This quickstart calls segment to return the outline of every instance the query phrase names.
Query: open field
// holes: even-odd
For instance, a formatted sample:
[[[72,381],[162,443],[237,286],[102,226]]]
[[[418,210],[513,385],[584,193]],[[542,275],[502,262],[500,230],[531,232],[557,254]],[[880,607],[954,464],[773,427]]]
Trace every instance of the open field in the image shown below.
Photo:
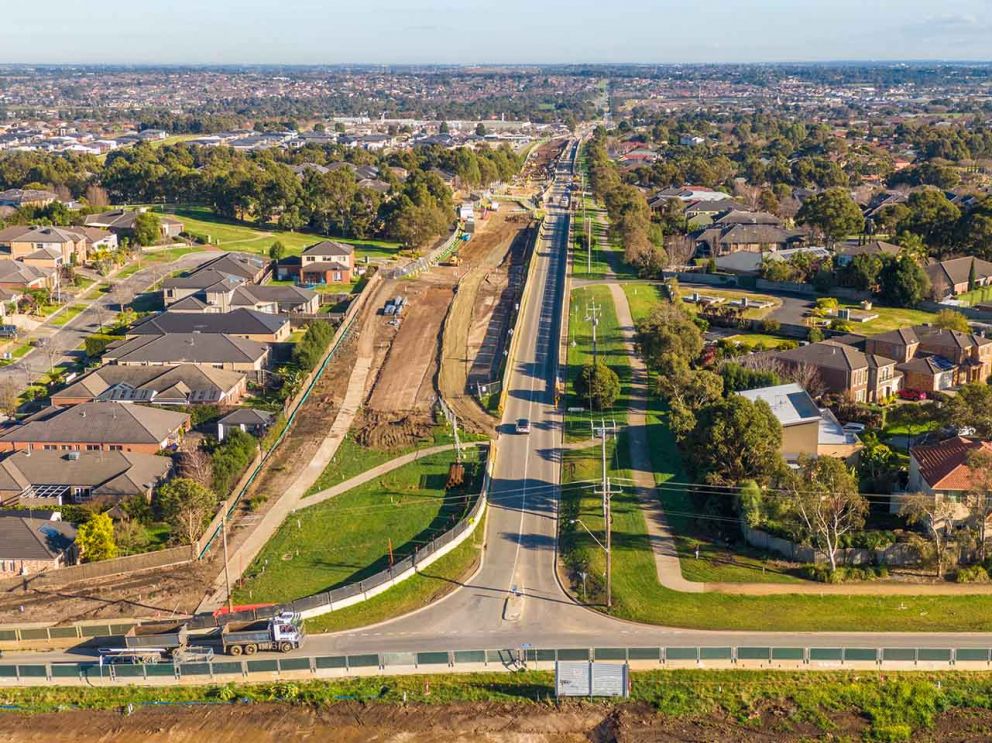
[[[326,239],[353,244],[356,249],[356,260],[361,261],[367,257],[371,259],[393,259],[400,248],[397,244],[378,240],[358,240],[326,236],[312,233],[282,231],[226,219],[217,215],[205,207],[178,207],[167,212],[183,220],[185,232],[209,237],[212,242],[224,250],[241,251],[266,254],[272,243],[278,240],[284,244],[288,255],[299,254],[306,247]]]
[[[553,703],[553,673],[537,672],[425,675],[202,686],[88,688],[60,687],[0,690],[0,702],[9,707],[0,717],[0,738],[18,743],[38,743],[70,737],[83,743],[120,739],[162,742],[209,740],[224,743],[258,740],[307,739],[354,743],[376,740],[400,740],[417,743],[451,740],[491,743],[566,743],[592,741],[635,743],[689,741],[731,741],[777,743],[818,740],[935,741],[958,743],[986,739],[992,716],[989,706],[992,677],[988,672],[912,672],[893,674],[864,671],[795,672],[767,671],[661,670],[632,672],[629,700],[563,700]]]
[[[388,567],[390,560],[399,561],[452,525],[461,517],[475,481],[469,476],[478,460],[477,451],[466,450],[466,485],[446,492],[445,485],[453,453],[447,452],[423,458],[318,505],[300,510],[286,520],[247,570],[245,579],[233,594],[237,603],[286,601],[361,580]]]

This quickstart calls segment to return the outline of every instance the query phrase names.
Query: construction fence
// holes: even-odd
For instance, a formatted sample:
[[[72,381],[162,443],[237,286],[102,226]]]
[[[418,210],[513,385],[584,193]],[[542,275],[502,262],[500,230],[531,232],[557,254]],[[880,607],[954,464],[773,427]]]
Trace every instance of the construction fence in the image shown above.
[[[443,260],[454,251],[462,234],[460,229],[455,229],[442,243],[434,248],[426,255],[390,271],[390,278],[398,279],[417,274],[426,270]]]
[[[813,647],[791,646],[669,646],[665,647],[529,648],[396,652],[216,660],[211,662],[103,665],[95,661],[72,663],[0,664],[0,686],[84,683],[195,683],[267,681],[277,677],[297,679],[387,674],[515,671],[523,669],[552,671],[557,661],[589,661],[627,663],[635,670],[703,668],[723,669],[730,668],[812,670],[987,670],[992,667],[992,647]]]

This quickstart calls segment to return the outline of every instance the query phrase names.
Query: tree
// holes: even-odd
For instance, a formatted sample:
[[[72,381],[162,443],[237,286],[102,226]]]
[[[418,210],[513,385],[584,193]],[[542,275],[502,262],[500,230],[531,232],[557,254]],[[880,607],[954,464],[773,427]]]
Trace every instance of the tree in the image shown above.
[[[765,401],[753,402],[739,395],[732,396],[704,407],[698,412],[696,425],[689,436],[687,449],[696,472],[708,482],[731,485],[750,479],[760,482],[765,481],[781,466],[781,456],[779,450],[782,439],[781,426]]]
[[[865,291],[873,291],[877,289],[878,282],[884,263],[880,256],[868,254],[862,254],[854,257],[845,271],[844,277],[845,283],[853,288]]]
[[[75,542],[77,548],[84,562],[94,562],[113,558],[117,556],[118,552],[114,537],[114,523],[107,513],[98,513],[91,516],[89,520],[79,526]]]
[[[723,380],[723,388],[730,392],[735,392],[777,385],[781,384],[781,378],[778,372],[772,369],[759,369],[749,368],[739,363],[727,362],[720,367],[719,373]]]
[[[84,198],[91,207],[105,207],[110,204],[110,200],[106,190],[95,184],[91,184],[86,189]]]
[[[134,225],[134,238],[137,243],[142,246],[154,245],[162,238],[161,225],[161,221],[157,214],[145,211],[137,215]]]
[[[940,410],[940,418],[947,424],[956,428],[973,427],[977,436],[983,439],[992,439],[992,387],[985,383],[977,382],[963,385],[959,389],[957,394],[947,400]]]
[[[576,393],[584,399],[589,399],[592,409],[601,410],[611,408],[619,395],[621,387],[618,375],[610,368],[602,362],[583,366],[575,382]]]
[[[801,223],[809,225],[820,231],[830,244],[851,234],[863,232],[864,219],[860,209],[844,188],[830,188],[823,192],[807,198],[800,209],[796,219]]]
[[[908,523],[921,527],[932,546],[934,560],[936,564],[936,578],[942,579],[947,558],[951,526],[952,526],[957,504],[946,498],[926,493],[915,493],[904,498],[899,514],[905,517]]]
[[[157,507],[164,521],[169,524],[173,539],[181,544],[193,544],[200,535],[206,523],[212,516],[217,504],[217,499],[214,493],[196,481],[186,478],[175,478],[164,484],[158,490],[156,496]]]
[[[450,132],[450,128],[447,121],[441,121],[439,127],[439,133],[446,134]]]
[[[707,370],[691,370],[686,363],[674,364],[667,373],[657,377],[656,384],[659,395],[668,405],[670,410],[669,423],[677,438],[681,440],[695,428],[697,420],[696,412],[705,406],[716,402],[721,398],[724,384],[721,375]]]
[[[885,301],[894,306],[910,307],[919,303],[930,292],[930,280],[923,268],[908,255],[901,254],[886,262],[879,276],[880,294]]]
[[[485,126],[481,121],[475,126],[475,132],[476,136],[484,137],[487,133],[487,130]]]
[[[987,555],[988,523],[992,515],[992,453],[984,448],[970,453],[967,459],[967,465],[971,475],[971,484],[964,497],[964,502],[969,512],[968,527],[974,535],[977,545],[977,558],[983,563]]]
[[[702,351],[704,344],[702,333],[685,310],[678,305],[664,303],[657,306],[649,316],[637,322],[636,327],[637,344],[649,367],[662,374],[676,363],[690,364],[695,361]]]
[[[970,332],[970,326],[966,317],[961,313],[951,309],[942,309],[937,314],[933,321],[934,326],[945,329],[958,331],[964,333]]]
[[[177,454],[177,472],[180,477],[192,480],[207,488],[212,487],[213,477],[212,459],[207,453],[197,445],[184,442],[183,449]]]
[[[20,386],[12,379],[8,377],[0,380],[0,412],[9,417],[13,417],[19,406],[19,398],[21,391]]]
[[[804,531],[826,551],[832,571],[837,569],[837,554],[841,539],[845,534],[863,527],[869,508],[868,501],[858,491],[857,483],[852,473],[841,459],[829,456],[809,457],[804,455],[800,457],[798,470],[783,471],[781,476],[784,481],[782,491]]]
[[[268,254],[270,259],[277,262],[283,258],[286,252],[285,247],[282,242],[277,240],[278,241],[273,242],[269,249]]]

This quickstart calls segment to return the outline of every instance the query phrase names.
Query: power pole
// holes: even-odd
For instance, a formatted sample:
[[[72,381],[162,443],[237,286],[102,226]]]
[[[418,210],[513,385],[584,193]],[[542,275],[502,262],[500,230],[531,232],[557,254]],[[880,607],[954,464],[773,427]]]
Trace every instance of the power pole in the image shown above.
[[[594,300],[587,304],[586,318],[585,321],[591,323],[593,340],[593,347],[594,365],[598,363],[597,326],[598,328],[599,314],[602,308]]]
[[[224,517],[222,520],[222,539],[224,555],[224,567],[227,595],[228,612],[233,614],[233,603],[231,591],[227,537],[227,512],[225,507]]]
[[[616,424],[613,420],[609,424],[602,418],[598,427],[592,422],[593,434],[601,438],[601,455],[602,477],[601,486],[598,492],[602,497],[604,518],[606,563],[606,600],[607,608],[612,608],[612,521],[611,500],[613,495],[621,494],[620,488],[614,490],[608,475],[606,446],[609,435],[616,435]]]

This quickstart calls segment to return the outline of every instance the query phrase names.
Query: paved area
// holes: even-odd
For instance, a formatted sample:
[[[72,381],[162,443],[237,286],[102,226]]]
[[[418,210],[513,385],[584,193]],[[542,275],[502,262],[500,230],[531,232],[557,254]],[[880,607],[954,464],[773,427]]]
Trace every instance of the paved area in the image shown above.
[[[150,265],[121,280],[111,278],[112,290],[109,294],[98,294],[85,310],[58,329],[43,325],[32,332],[29,337],[47,337],[46,348],[37,348],[10,364],[0,368],[0,379],[8,378],[26,386],[60,364],[77,361],[83,352],[78,350],[88,336],[99,331],[102,322],[112,321],[122,304],[129,304],[136,297],[175,271],[190,269],[217,255],[217,251],[206,250],[188,254],[172,262]],[[80,300],[70,304],[81,304],[87,300]]]

